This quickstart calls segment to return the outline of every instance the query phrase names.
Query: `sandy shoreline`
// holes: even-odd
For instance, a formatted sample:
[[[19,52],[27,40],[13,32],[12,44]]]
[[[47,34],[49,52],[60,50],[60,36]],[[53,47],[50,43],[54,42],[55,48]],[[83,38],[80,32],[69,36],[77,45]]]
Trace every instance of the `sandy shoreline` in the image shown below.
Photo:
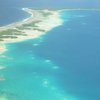
[[[62,24],[63,21],[62,21],[60,17],[59,10],[53,10],[55,11],[46,9],[44,10],[35,10],[27,8],[22,8],[22,10],[27,12],[27,13],[31,14],[31,16],[19,22],[17,22],[1,27],[0,28],[0,35],[1,33],[3,38],[0,38],[4,41],[0,41],[0,44],[4,44],[2,45],[0,47],[0,53],[4,53],[6,51],[6,47],[3,45],[7,43],[19,42],[27,39],[32,39],[37,38],[45,34],[47,33],[45,32],[47,32],[53,28],[58,26]],[[9,30],[11,30],[12,34],[10,34]],[[15,38],[7,38],[9,37],[17,37]],[[5,33],[3,32],[7,31],[8,29],[8,34],[7,32]],[[22,29],[19,28],[23,27],[22,28]],[[14,30],[16,31],[13,31]]]

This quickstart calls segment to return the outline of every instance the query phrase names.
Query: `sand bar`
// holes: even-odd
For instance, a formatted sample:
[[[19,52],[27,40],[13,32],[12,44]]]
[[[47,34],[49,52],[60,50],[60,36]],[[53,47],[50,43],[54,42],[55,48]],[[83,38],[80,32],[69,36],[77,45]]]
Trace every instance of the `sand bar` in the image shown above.
[[[60,13],[59,12],[61,11],[57,10],[49,10],[47,9],[37,10],[26,8],[22,8],[22,10],[27,12],[27,13],[31,14],[31,16],[21,21],[17,22],[4,26],[0,27],[0,44],[11,43],[15,42],[19,42],[27,39],[32,39],[37,38],[45,34],[50,30],[53,28],[58,26],[62,24],[63,22],[60,17]],[[4,46],[0,46],[0,53],[5,52],[6,50]]]
[[[4,26],[0,27],[0,44],[10,43],[24,41],[22,40],[31,39],[38,38],[38,37],[43,35],[47,33],[47,32],[53,28],[58,26],[62,24],[63,21],[61,20],[59,10],[49,10],[47,9],[37,10],[26,8],[22,8],[22,10],[30,14],[31,14],[31,16],[21,21],[17,22]],[[6,49],[4,45],[0,45],[0,53],[2,53],[6,51]]]
[[[46,9],[44,10],[36,10],[25,8],[22,9],[30,14],[32,15],[30,17],[23,20],[19,22],[13,23],[9,25],[1,27],[0,28],[0,43],[4,43],[17,42],[32,38],[33,38],[33,39],[45,34],[48,31],[53,28],[62,24],[62,21],[60,17],[59,11],[56,10],[56,11]]]

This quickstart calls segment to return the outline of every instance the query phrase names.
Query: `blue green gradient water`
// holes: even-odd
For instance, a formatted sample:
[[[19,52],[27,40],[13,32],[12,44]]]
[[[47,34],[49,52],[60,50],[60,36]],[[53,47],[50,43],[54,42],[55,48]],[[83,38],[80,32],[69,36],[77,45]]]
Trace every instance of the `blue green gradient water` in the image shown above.
[[[100,55],[100,44],[99,46],[100,40],[100,36],[99,32],[100,30],[99,26],[100,26],[99,20],[100,16],[100,11],[82,10],[71,10],[67,11],[63,11],[61,14],[64,21],[63,25],[55,28],[51,30],[44,36],[34,40],[27,40],[22,42],[9,44],[6,44],[8,51],[4,54],[0,56],[0,61],[1,65],[5,66],[7,68],[4,70],[0,70],[0,73],[7,79],[4,81],[0,81],[0,95],[8,99],[6,100],[100,100],[100,77],[99,79],[100,73],[99,74],[100,67],[100,61],[99,63]]]

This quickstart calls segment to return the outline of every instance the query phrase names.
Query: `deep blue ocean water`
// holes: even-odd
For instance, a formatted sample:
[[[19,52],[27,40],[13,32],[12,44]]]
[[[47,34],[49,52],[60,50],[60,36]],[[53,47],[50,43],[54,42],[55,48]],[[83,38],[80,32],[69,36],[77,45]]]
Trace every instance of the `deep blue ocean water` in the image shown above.
[[[100,33],[99,35],[100,29],[100,11],[82,10],[71,10],[67,11],[67,10],[61,13],[61,17],[64,21],[63,25],[57,27],[53,29],[46,33],[46,35],[37,39],[28,40],[21,42],[17,43],[7,44],[8,51],[4,54],[0,56],[0,64],[6,67],[6,69],[4,70],[0,70],[0,75],[5,77],[7,79],[4,81],[0,81],[0,97],[8,98],[6,99],[9,100],[100,100],[100,65]],[[27,14],[21,11],[17,8],[13,8],[18,10],[14,11],[12,8],[14,14],[10,20],[3,21],[3,20],[0,21],[1,25],[7,24],[13,22],[13,21],[17,21],[28,16]],[[5,13],[8,15],[8,13],[4,12]],[[5,54],[6,58],[4,56]]]

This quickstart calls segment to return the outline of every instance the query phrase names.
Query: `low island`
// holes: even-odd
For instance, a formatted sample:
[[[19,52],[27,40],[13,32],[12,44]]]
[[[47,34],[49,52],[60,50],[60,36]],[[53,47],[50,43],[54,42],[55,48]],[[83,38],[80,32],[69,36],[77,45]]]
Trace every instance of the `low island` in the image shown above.
[[[42,10],[44,9],[40,10],[36,9],[37,10],[26,8],[21,9],[25,11],[30,14],[32,15],[30,17],[18,22],[13,23],[5,26],[0,27],[0,52],[6,51],[5,50],[5,46],[2,44],[14,42],[18,42],[28,39],[37,38],[42,35],[43,35],[48,31],[53,28],[62,24],[62,20],[61,20],[59,12],[61,11],[57,10],[50,10],[46,9]]]

